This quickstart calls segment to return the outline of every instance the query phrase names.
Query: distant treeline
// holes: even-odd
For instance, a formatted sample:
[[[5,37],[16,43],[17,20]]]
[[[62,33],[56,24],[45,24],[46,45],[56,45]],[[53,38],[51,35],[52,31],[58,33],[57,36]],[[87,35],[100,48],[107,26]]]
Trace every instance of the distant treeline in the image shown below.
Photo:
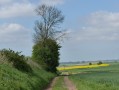
[[[69,62],[60,62],[60,65],[67,64],[79,64],[88,63],[93,62],[91,63],[96,63],[100,61],[105,63],[108,62],[106,63],[111,62],[119,62],[119,59],[116,59],[112,60],[101,60],[89,61],[81,61]]]

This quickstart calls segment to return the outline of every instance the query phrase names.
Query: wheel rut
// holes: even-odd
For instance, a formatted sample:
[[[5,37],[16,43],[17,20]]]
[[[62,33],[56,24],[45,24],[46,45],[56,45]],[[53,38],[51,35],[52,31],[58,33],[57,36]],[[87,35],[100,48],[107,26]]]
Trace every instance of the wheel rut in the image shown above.
[[[64,78],[64,82],[68,90],[77,90],[75,85],[74,84],[74,83],[69,80],[68,76],[65,76]]]
[[[56,82],[59,78],[60,77],[55,77],[45,90],[52,90],[52,89]]]

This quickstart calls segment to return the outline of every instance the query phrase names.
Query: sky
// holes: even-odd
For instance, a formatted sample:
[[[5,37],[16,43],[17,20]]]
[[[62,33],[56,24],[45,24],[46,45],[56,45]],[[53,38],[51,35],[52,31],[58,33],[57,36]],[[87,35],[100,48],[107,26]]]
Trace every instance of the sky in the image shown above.
[[[78,61],[99,60],[104,60],[119,59],[119,0],[0,0],[0,49],[6,48],[10,48],[16,51],[22,51],[22,55],[23,54],[27,56],[31,56],[32,52],[32,48],[34,44],[33,41],[33,35],[35,23],[36,20],[39,20],[39,16],[36,15],[35,9],[40,5],[44,4],[54,6],[60,10],[61,10],[63,15],[65,16],[65,20],[64,21],[61,25],[62,29],[67,31],[67,34],[65,39],[60,43],[62,47],[60,51],[60,62]]]

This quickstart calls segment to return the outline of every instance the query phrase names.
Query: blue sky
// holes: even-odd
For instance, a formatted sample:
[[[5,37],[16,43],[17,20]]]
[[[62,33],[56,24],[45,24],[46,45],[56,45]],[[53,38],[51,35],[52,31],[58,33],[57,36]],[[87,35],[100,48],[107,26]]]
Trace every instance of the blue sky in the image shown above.
[[[62,29],[66,29],[67,31],[67,36],[68,38],[64,40],[61,44],[62,47],[60,51],[61,56],[60,57],[60,61],[73,61],[92,60],[96,60],[115,59],[119,59],[119,7],[119,0],[68,0],[0,0],[0,49],[5,48],[10,48],[17,51],[22,51],[23,54],[27,55],[31,55],[32,51],[33,42],[33,38],[34,24],[35,20],[40,19],[36,15],[34,9],[39,5],[44,4],[56,6],[59,10],[61,10],[65,17],[65,21],[64,22],[61,26],[62,26]]]

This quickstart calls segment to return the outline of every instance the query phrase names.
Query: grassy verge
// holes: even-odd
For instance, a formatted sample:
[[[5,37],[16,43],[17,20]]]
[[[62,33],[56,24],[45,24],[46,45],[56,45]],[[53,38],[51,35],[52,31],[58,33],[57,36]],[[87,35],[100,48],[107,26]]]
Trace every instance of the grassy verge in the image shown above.
[[[8,64],[0,64],[0,90],[43,90],[43,89],[55,75],[51,73],[47,72],[44,70],[34,66],[33,68],[32,66],[33,71],[32,73],[28,73],[22,72]]]
[[[58,79],[53,87],[53,90],[67,90],[64,83],[64,77],[62,76],[60,76],[59,79]]]
[[[43,69],[35,62],[27,58],[23,55],[20,54],[20,52],[16,52],[10,49],[9,50],[5,49],[1,50],[0,51],[0,90],[43,90],[54,76],[56,76],[52,73],[48,72]]]
[[[77,69],[73,71],[73,70],[70,72],[81,72],[80,74],[74,75],[69,76],[69,77],[75,84],[78,89],[79,90],[119,90],[119,64],[117,63],[118,64],[113,64],[107,67],[100,68],[84,69]],[[83,73],[84,72],[86,73]]]

